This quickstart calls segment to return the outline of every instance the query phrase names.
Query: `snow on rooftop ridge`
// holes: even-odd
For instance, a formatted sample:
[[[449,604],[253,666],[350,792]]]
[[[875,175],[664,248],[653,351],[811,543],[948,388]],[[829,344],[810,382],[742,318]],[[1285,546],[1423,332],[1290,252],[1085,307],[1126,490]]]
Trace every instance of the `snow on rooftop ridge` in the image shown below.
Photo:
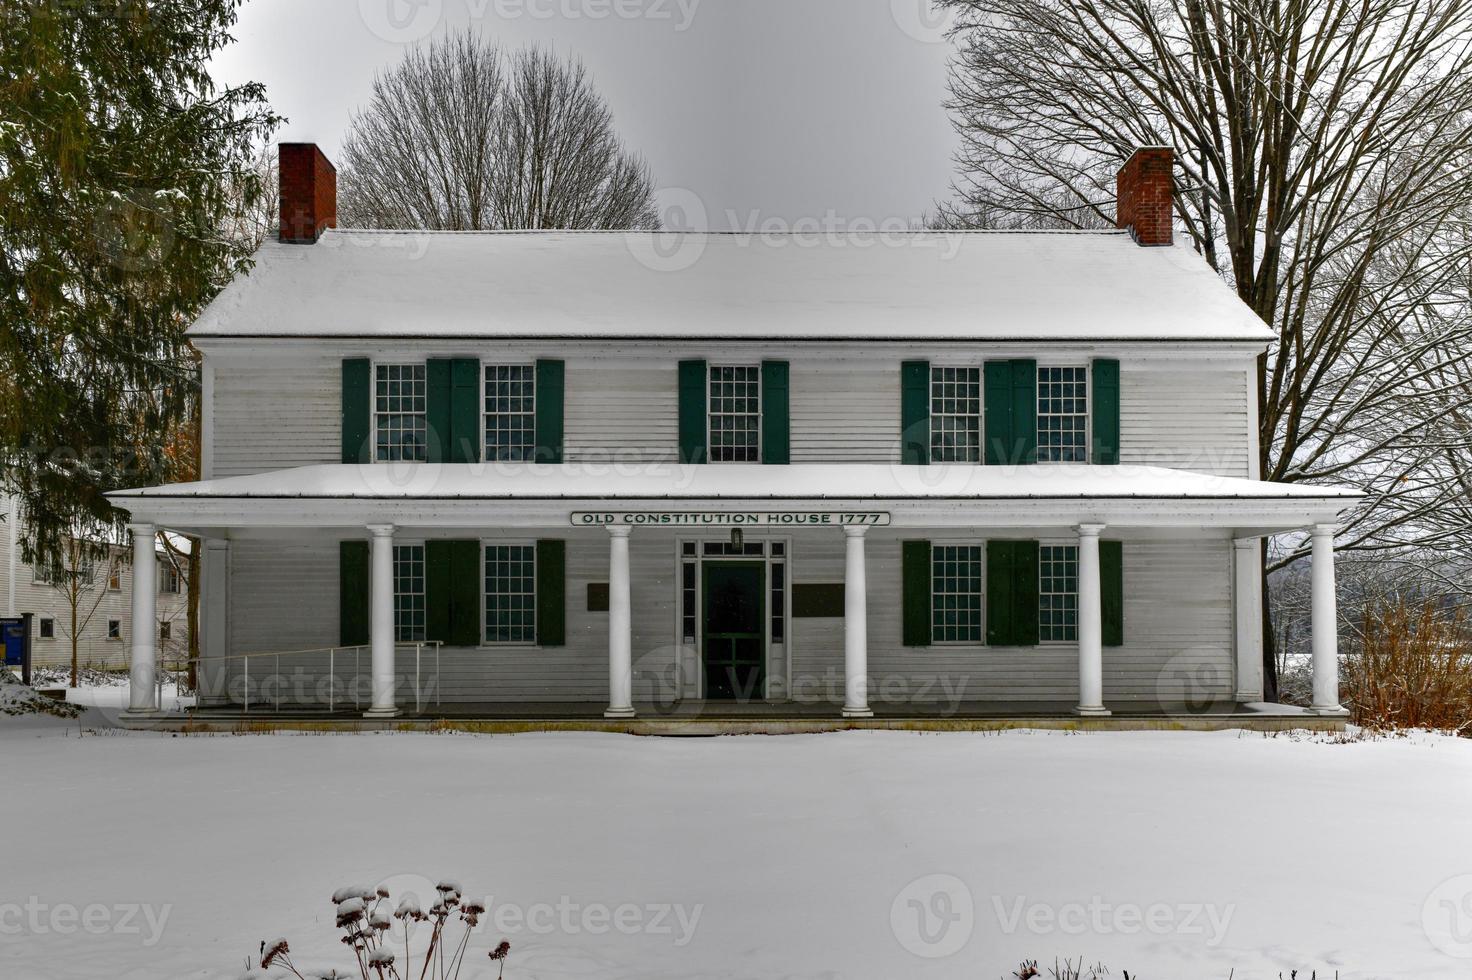
[[[809,238],[828,235],[861,237],[902,236],[983,236],[1024,235],[1118,237],[1129,238],[1128,230],[1112,228],[1072,229],[973,228],[955,229],[916,228],[857,230],[790,229],[753,231],[736,229],[708,230],[686,229],[404,229],[382,228],[331,228],[323,231],[322,238],[358,235],[388,235],[466,237],[488,236],[507,237],[568,236],[590,237],[605,236],[628,237],[670,235],[755,238]]]

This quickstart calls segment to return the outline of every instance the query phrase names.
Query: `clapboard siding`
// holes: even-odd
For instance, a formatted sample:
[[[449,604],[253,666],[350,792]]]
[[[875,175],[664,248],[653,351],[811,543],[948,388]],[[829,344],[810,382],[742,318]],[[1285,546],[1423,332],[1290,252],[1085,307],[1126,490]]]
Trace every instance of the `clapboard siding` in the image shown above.
[[[677,455],[677,361],[682,357],[705,357],[714,363],[755,363],[765,357],[789,360],[792,462],[896,462],[899,458],[899,370],[903,359],[930,356],[951,364],[1033,353],[1053,363],[1084,363],[1093,353],[956,345],[930,351],[925,346],[876,344],[838,349],[780,341],[762,347],[637,345],[585,342],[566,352],[510,343],[484,355],[489,359],[515,362],[561,356],[566,362],[565,459],[569,462],[624,460],[671,462]],[[407,349],[382,350],[347,344],[208,354],[214,375],[211,476],[223,477],[340,460],[340,359],[364,355],[391,361],[475,355],[477,351],[442,341]],[[1128,352],[1121,355],[1121,461],[1238,476],[1249,475],[1248,359],[1238,356],[1209,360],[1130,359]]]
[[[1186,684],[1193,695],[1229,696],[1232,689],[1232,620],[1230,606],[1230,544],[1224,540],[1204,537],[1196,540],[1133,540],[1125,542],[1125,646],[1103,652],[1106,704],[1177,702]],[[926,536],[926,531],[871,531],[867,545],[871,700],[936,709],[953,700],[1072,702],[1077,698],[1077,651],[1073,646],[1042,646],[1026,649],[959,646],[904,647],[900,641],[900,538]],[[441,702],[512,701],[604,701],[607,696],[607,613],[586,611],[587,584],[606,581],[608,546],[605,533],[568,531],[567,646],[558,648],[512,647],[445,650],[441,660],[438,691]],[[338,630],[337,545],[326,541],[307,544],[250,541],[232,547],[231,650],[236,653],[279,649],[285,636],[293,648],[332,646]],[[636,532],[630,545],[635,699],[668,698],[679,652],[675,644],[675,533],[650,529]],[[789,620],[793,700],[841,703],[843,671],[842,618]],[[798,534],[791,539],[790,581],[801,583],[842,582],[844,571],[844,538],[836,533]],[[285,658],[282,668],[294,690],[321,693],[322,659]],[[413,657],[401,652],[397,667],[403,693],[412,693]],[[422,679],[426,700],[434,697],[428,657]],[[275,665],[254,661],[257,682]],[[229,672],[238,690],[240,667],[232,662]],[[347,656],[338,673],[352,675]]]
[[[233,359],[217,362],[214,379],[212,478],[221,478],[314,464],[341,462],[341,359],[307,355],[289,360],[245,361]]]
[[[1229,476],[1251,476],[1249,458],[1249,375],[1245,368],[1208,368],[1183,364],[1143,368],[1126,362],[1121,363],[1120,427],[1121,431],[1120,463],[1151,465]]]

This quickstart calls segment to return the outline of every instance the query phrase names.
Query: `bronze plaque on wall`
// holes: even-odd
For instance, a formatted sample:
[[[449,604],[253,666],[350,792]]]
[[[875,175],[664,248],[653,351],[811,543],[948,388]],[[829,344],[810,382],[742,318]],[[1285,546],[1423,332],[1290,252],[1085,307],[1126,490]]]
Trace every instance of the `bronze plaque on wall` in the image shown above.
[[[796,618],[844,617],[845,588],[843,583],[825,584],[795,584],[793,585],[792,608],[792,615]]]

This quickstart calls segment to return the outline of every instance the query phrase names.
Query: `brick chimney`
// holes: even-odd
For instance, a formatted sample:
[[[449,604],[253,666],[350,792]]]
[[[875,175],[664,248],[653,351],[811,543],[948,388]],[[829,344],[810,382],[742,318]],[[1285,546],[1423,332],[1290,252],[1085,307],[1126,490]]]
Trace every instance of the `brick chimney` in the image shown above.
[[[280,143],[279,149],[280,226],[279,239],[282,243],[311,244],[317,241],[324,229],[336,227],[336,169],[314,143]]]
[[[1171,245],[1173,240],[1173,150],[1163,145],[1137,148],[1117,174],[1117,228],[1129,229],[1137,244],[1144,246]]]

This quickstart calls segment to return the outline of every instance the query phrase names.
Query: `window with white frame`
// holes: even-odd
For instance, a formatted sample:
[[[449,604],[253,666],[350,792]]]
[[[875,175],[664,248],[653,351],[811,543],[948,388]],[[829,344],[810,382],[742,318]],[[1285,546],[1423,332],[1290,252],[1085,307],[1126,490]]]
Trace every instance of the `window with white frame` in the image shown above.
[[[54,618],[41,618],[39,621],[39,637],[42,639],[55,639],[55,622]]]
[[[425,588],[425,547],[421,544],[406,544],[393,546],[395,639],[400,642],[412,642],[423,641],[426,637]]]
[[[485,589],[485,640],[489,643],[534,643],[536,639],[536,579],[535,546],[528,544],[494,544],[485,546],[484,557]]]
[[[756,366],[713,366],[709,368],[708,416],[709,434],[709,459],[713,462],[760,462],[760,368]]]
[[[407,461],[427,461],[427,404],[426,365],[422,364],[380,364],[376,366],[375,401],[376,459],[380,462]]]
[[[171,640],[172,635],[172,624],[168,621],[161,621],[159,625],[159,639],[165,641]]]
[[[1042,367],[1038,368],[1037,435],[1037,458],[1039,462],[1088,463],[1088,368],[1080,366]]]
[[[978,544],[950,545],[936,544],[931,549],[932,583],[932,643],[981,643],[983,638],[984,574],[984,548]]]
[[[1078,588],[1078,546],[1041,544],[1039,548],[1039,639],[1043,642],[1077,642]]]
[[[122,625],[120,619],[109,619],[107,623],[107,640],[121,640],[121,635]]]
[[[176,595],[181,592],[181,576],[178,568],[169,561],[165,560],[159,564],[159,590],[161,594]],[[113,587],[110,579],[109,588]]]
[[[950,367],[934,366],[931,370],[930,439],[930,457],[932,462],[977,463],[981,458],[982,412],[981,369],[977,367]]]
[[[529,365],[486,365],[484,371],[485,458],[489,461],[529,461],[534,459],[536,447],[535,416],[535,368]]]

